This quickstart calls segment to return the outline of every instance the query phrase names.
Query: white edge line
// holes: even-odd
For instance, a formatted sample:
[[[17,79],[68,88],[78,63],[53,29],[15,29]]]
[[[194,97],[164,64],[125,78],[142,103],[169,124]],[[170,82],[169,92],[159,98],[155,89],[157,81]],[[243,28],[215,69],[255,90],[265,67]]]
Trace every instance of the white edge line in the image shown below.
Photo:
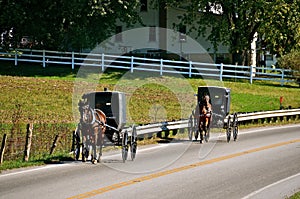
[[[42,170],[55,168],[65,166],[69,166],[73,164],[71,163],[66,163],[64,164],[59,164],[51,165],[47,165],[35,168],[29,169],[24,170],[15,172],[11,171],[13,172],[5,174],[0,174],[0,178],[5,177],[16,175],[18,175],[32,172]],[[155,150],[156,149],[165,147],[168,145],[159,145],[148,148],[138,150],[142,152],[145,151]],[[107,158],[116,156],[120,156],[120,154],[115,154],[113,155],[103,156],[103,158]]]
[[[3,177],[11,176],[21,174],[27,173],[40,170],[49,169],[64,166],[68,166],[72,164],[58,164],[56,165],[48,165],[41,167],[25,170],[17,172],[15,172],[4,174],[0,174],[0,178]],[[295,124],[297,125],[291,125],[279,126],[270,128],[268,127],[261,129],[257,129],[244,132],[241,132],[241,134],[248,134],[257,132],[262,131],[275,129],[282,128],[300,127],[300,124]],[[156,148],[160,148],[168,146],[165,144],[161,145],[159,145],[152,147],[138,150],[142,152],[151,150],[155,150]],[[119,154],[113,154],[115,155],[111,155],[103,157],[104,158],[119,156]],[[224,135],[220,135],[216,137],[218,138],[217,139],[226,136]],[[300,176],[300,173],[299,174]]]
[[[69,166],[72,164],[56,164],[54,165],[49,165],[43,166],[36,168],[28,169],[21,171],[14,172],[5,174],[0,174],[0,178],[3,177],[11,176],[21,174],[37,171],[42,170],[54,168],[65,166]]]
[[[277,185],[286,181],[290,180],[299,176],[300,176],[300,173],[299,173],[297,174],[296,174],[292,176],[285,178],[276,182],[266,186],[256,191],[255,191],[244,197],[241,199],[248,199],[270,188],[273,186]]]

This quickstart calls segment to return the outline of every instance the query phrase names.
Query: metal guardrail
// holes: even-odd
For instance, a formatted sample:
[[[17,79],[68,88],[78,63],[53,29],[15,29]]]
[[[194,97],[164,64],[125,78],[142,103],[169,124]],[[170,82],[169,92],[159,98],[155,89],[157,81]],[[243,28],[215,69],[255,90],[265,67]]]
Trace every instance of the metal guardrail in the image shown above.
[[[272,111],[256,112],[252,113],[238,114],[238,120],[241,121],[248,121],[262,119],[273,118],[282,117],[293,116],[300,115],[300,109],[289,109],[287,110],[280,110]]]
[[[241,122],[256,122],[256,120],[263,119],[277,118],[279,117],[298,116],[300,119],[300,109],[290,109],[286,110],[266,111],[261,112],[247,113],[242,113],[238,114],[238,121]],[[189,120],[185,119],[183,120],[168,122],[163,122],[154,124],[150,124],[136,127],[138,136],[142,136],[142,135],[158,133],[163,131],[176,130],[184,129],[188,128],[188,121]],[[227,117],[226,117],[224,122],[227,122]],[[230,118],[233,118],[233,115],[230,115]],[[128,131],[131,131],[130,128],[128,128]]]

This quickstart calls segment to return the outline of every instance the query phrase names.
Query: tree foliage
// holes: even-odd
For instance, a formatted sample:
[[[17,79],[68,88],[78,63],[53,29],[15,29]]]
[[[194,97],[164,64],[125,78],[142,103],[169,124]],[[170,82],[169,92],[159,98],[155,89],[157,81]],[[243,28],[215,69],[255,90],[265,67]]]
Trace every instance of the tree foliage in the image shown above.
[[[278,65],[283,68],[287,69],[291,69],[294,70],[300,77],[300,51],[293,51],[287,54],[282,56],[278,61]]]
[[[138,12],[139,0],[53,0],[46,0],[42,1],[36,0],[0,0],[0,33],[10,30],[14,32],[13,42],[9,42],[12,46],[16,47],[23,36],[29,36],[40,45],[44,48],[50,49],[71,50],[77,50],[85,48],[92,48],[98,43],[115,33],[116,20],[124,22],[128,25],[135,23],[139,20]]]
[[[169,6],[182,7],[188,11],[185,14],[179,17],[181,24],[189,25],[191,31],[197,31],[199,36],[205,36],[212,42],[215,49],[217,49],[219,44],[230,46],[230,51],[233,55],[233,61],[241,64],[245,64],[247,56],[250,50],[250,46],[256,32],[260,36],[265,38],[264,43],[267,43],[267,47],[274,53],[284,54],[299,46],[299,23],[300,19],[299,6],[299,0],[271,0],[273,1],[259,0],[191,0],[187,2],[176,0],[161,0]]]
[[[267,48],[271,53],[276,54],[280,57],[281,56],[289,53],[294,50],[300,50],[300,1],[298,0],[275,0],[271,2],[273,3],[268,3],[266,7],[266,13],[264,17],[264,21],[261,26],[259,30],[260,34],[264,36],[264,42]]]

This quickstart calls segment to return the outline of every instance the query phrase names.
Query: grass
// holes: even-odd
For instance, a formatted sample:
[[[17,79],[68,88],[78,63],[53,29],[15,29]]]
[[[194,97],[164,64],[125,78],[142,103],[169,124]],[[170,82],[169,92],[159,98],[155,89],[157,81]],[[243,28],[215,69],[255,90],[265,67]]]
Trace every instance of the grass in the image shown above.
[[[255,81],[253,85],[243,81],[238,81],[234,80],[221,82],[212,80],[206,81],[199,78],[179,78],[172,76],[153,76],[148,73],[140,73],[136,71],[132,73],[121,70],[107,70],[100,77],[98,73],[94,73],[96,69],[87,69],[85,72],[78,68],[72,70],[70,66],[63,66],[51,65],[44,68],[40,65],[24,64],[15,67],[13,63],[0,62],[0,112],[1,116],[0,121],[0,137],[3,133],[2,127],[12,123],[12,117],[17,111],[20,115],[22,123],[34,122],[38,124],[42,123],[53,124],[76,124],[79,118],[74,118],[78,112],[76,106],[76,100],[73,108],[73,96],[75,87],[80,92],[88,90],[90,85],[93,85],[92,89],[101,90],[105,89],[124,91],[127,96],[127,123],[143,124],[163,121],[166,120],[170,121],[188,117],[195,106],[196,102],[196,97],[192,96],[197,92],[197,87],[203,85],[225,86],[231,89],[231,112],[250,112],[257,111],[276,110],[280,108],[279,100],[280,96],[284,96],[283,106],[286,107],[290,106],[294,108],[300,107],[300,90],[296,84],[286,85],[282,87],[279,83],[275,83]],[[17,162],[15,166],[26,164],[43,164],[46,160],[42,158],[41,160],[33,161],[29,163]],[[4,162],[1,167],[5,167],[10,168],[12,164]],[[148,140],[147,143],[154,140]]]
[[[297,193],[287,199],[300,199],[300,192]]]
[[[48,164],[58,164],[63,162],[64,161],[69,161],[74,159],[69,155],[67,154],[55,154],[57,155],[48,156],[43,158],[37,159],[31,159],[27,162],[26,162],[22,160],[13,160],[5,161],[1,164],[0,165],[0,173],[2,171],[11,169],[28,167],[37,166]]]
[[[65,123],[76,122],[73,116],[72,101],[74,85],[79,82],[83,89],[90,83],[78,81],[75,77],[78,69],[74,70],[66,66],[49,66],[45,68],[38,65],[21,65],[16,67],[6,63],[0,66],[0,83],[1,95],[0,97],[1,115],[8,116],[1,120],[9,120],[11,116],[11,111],[18,106],[22,108],[24,120],[52,122],[65,121]],[[191,96],[187,86],[190,86],[195,94],[198,86],[207,84],[202,79],[196,78],[177,79],[173,77],[146,77],[140,78],[134,73],[126,73],[120,70],[109,70],[101,76],[100,82],[96,86],[96,90],[103,90],[105,87],[111,90],[120,90],[126,92],[130,98],[127,102],[127,111],[130,115],[128,123],[144,124],[166,119],[169,120],[176,120],[182,118],[186,118],[194,107],[196,102],[196,98]],[[296,86],[286,86],[282,87],[278,84],[271,84],[268,82],[256,82],[252,85],[247,82],[211,81],[209,84],[225,86],[231,89],[231,112],[248,112],[264,110],[275,110],[280,108],[279,100],[280,96],[284,97],[283,106],[300,107],[299,88]],[[123,78],[125,74],[127,78]]]

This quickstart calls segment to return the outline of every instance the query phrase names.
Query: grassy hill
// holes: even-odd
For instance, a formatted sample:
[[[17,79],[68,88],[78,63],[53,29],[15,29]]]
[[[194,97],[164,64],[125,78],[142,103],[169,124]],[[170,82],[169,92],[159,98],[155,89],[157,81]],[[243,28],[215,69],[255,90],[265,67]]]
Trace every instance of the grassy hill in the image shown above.
[[[24,121],[30,120],[36,122],[65,123],[71,123],[76,122],[73,117],[72,102],[74,90],[79,85],[83,88],[87,87],[91,78],[86,82],[86,77],[76,78],[79,69],[72,70],[69,66],[50,66],[43,68],[39,65],[24,64],[20,66],[15,66],[11,63],[0,63],[0,64],[0,88],[1,92],[0,101],[0,110],[2,122],[10,122],[13,114],[17,110],[21,110],[20,114]],[[147,123],[166,119],[169,120],[184,118],[188,117],[196,102],[196,97],[191,96],[190,87],[196,94],[197,86],[206,85],[208,81],[198,78],[177,78],[169,76],[165,77],[157,77],[145,76],[141,77],[136,73],[126,73],[126,71],[116,70],[110,70],[103,73],[99,81],[96,77],[96,90],[102,90],[107,87],[111,90],[119,89],[126,92],[130,97],[127,103],[128,121],[136,123]],[[279,83],[261,82],[256,82],[252,85],[247,82],[234,80],[221,82],[211,80],[208,85],[226,86],[225,87],[231,88],[231,112],[248,112],[264,110],[275,110],[280,108],[279,100],[280,96],[284,97],[283,105],[286,107],[290,106],[294,108],[300,107],[300,89],[295,85],[290,85],[282,87]]]

